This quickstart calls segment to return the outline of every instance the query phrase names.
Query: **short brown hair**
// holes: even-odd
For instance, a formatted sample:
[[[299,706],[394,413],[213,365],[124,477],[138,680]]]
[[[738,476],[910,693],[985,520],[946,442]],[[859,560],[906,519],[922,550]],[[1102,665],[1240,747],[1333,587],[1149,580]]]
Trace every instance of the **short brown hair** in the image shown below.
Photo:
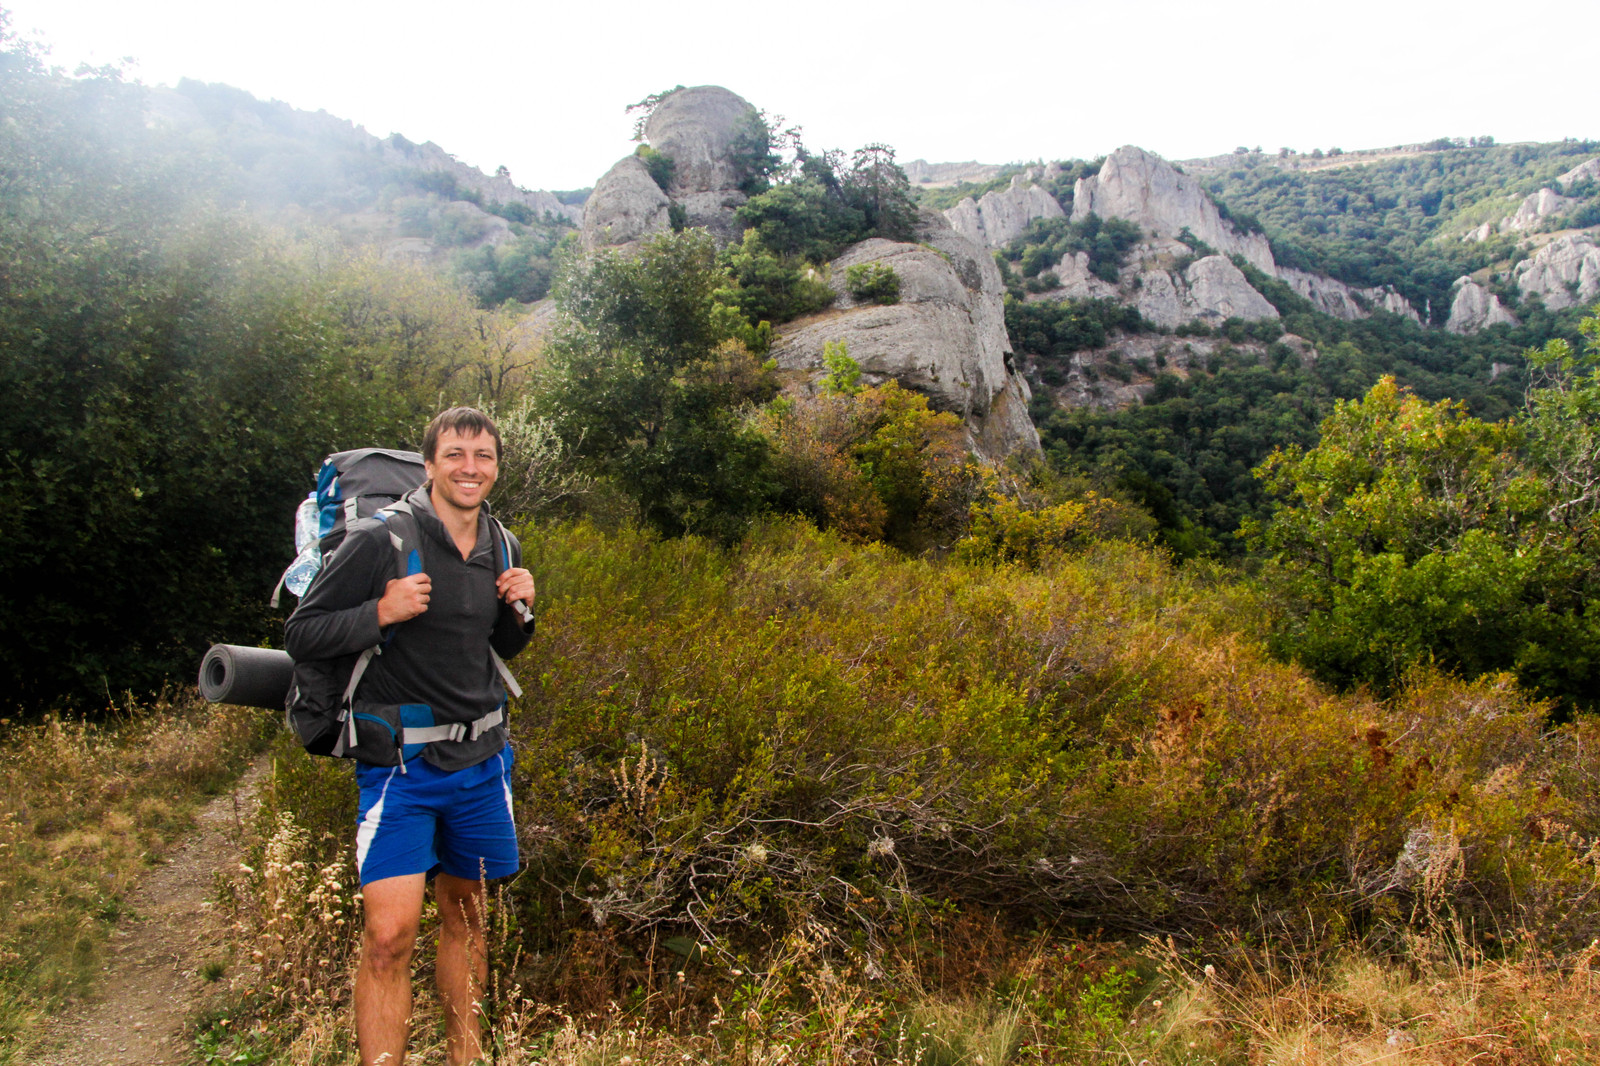
[[[435,459],[439,437],[445,432],[452,432],[461,437],[473,437],[486,432],[494,439],[496,459],[501,456],[501,439],[497,427],[491,418],[477,409],[464,406],[457,406],[441,412],[432,419],[425,432],[422,447],[424,459],[432,463]]]

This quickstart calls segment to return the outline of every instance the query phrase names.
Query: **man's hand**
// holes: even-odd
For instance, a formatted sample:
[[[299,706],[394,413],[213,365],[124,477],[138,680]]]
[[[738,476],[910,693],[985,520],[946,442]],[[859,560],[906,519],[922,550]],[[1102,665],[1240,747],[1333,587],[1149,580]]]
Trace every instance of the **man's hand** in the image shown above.
[[[530,610],[536,595],[535,582],[530,572],[522,568],[510,568],[501,573],[497,581],[497,590],[501,599],[508,604],[515,604],[521,600]]]
[[[378,623],[381,629],[411,619],[427,611],[431,590],[431,580],[425,572],[388,581],[385,593],[378,603]]]

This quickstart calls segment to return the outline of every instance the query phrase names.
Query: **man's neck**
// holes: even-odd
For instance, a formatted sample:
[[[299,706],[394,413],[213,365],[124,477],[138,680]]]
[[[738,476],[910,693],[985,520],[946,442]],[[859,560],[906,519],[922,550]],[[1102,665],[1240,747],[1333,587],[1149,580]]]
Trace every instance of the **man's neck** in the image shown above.
[[[430,488],[430,500],[434,511],[464,559],[468,558],[476,544],[481,507],[464,510],[442,499],[436,489]]]

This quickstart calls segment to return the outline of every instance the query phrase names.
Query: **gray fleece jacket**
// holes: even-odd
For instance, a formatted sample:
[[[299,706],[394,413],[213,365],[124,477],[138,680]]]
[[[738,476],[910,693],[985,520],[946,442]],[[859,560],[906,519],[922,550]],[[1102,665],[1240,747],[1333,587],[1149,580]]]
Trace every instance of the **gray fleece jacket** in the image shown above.
[[[377,624],[377,606],[389,580],[398,576],[388,528],[380,519],[363,519],[350,526],[345,538],[285,625],[286,650],[295,661],[344,657],[388,641],[382,653],[372,658],[355,697],[355,709],[363,729],[374,717],[398,726],[400,704],[422,704],[431,709],[434,723],[471,722],[503,705],[507,695],[488,651],[491,647],[508,661],[523,649],[533,633],[496,594],[498,553],[488,516],[480,512],[477,544],[465,561],[434,511],[425,485],[407,496],[420,529],[422,570],[432,579],[429,606],[423,614],[382,631]],[[427,745],[421,757],[446,772],[472,766],[498,753],[507,741],[506,727],[501,723],[474,740],[440,741]],[[511,536],[511,566],[521,566],[521,545]]]

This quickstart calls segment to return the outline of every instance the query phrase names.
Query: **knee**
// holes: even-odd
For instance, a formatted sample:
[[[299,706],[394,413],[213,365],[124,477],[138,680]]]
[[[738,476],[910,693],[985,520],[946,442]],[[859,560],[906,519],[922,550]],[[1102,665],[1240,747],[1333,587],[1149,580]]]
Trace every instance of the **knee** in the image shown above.
[[[408,969],[414,948],[419,926],[416,922],[369,922],[363,933],[363,962],[379,970]]]

